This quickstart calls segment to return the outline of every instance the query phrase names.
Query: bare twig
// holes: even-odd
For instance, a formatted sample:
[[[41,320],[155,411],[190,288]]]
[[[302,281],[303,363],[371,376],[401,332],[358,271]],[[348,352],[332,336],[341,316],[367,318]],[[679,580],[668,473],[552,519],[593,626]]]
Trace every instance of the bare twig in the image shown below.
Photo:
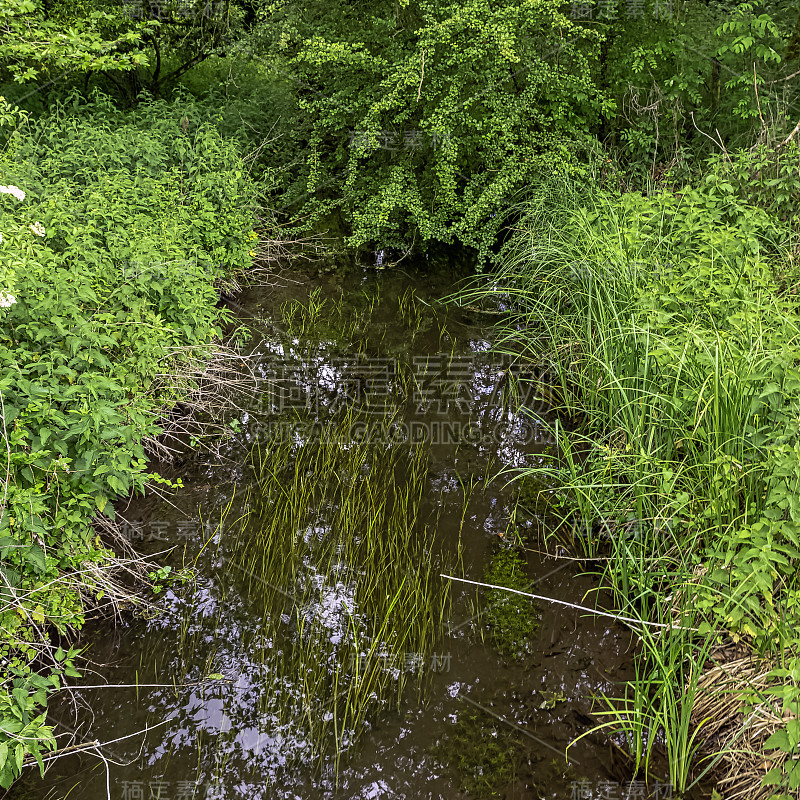
[[[708,134],[703,131],[698,127],[694,118],[694,112],[690,112],[691,119],[696,130],[707,138],[720,148],[731,165],[732,162],[728,153],[722,142],[721,137],[718,130],[715,129],[719,140],[716,140]]]
[[[449,575],[441,574],[440,577],[450,580],[486,588],[499,590],[542,601],[561,605],[595,615],[610,618],[622,622],[640,625],[649,625],[655,627],[694,631],[698,629],[680,626],[669,623],[662,623],[627,617],[617,614],[594,609],[554,598],[547,597],[521,591],[507,587],[464,579]]]
[[[782,145],[787,145],[791,142],[793,138],[800,130],[800,121],[799,119],[794,128],[787,138],[782,142]]]
[[[99,747],[107,747],[112,744],[143,734],[147,733],[170,722],[174,719],[175,714],[172,715],[152,726],[148,726],[133,733],[125,735],[109,741],[100,743],[98,740],[80,744],[72,745],[42,759],[44,763],[52,761],[67,755],[95,750]],[[26,767],[35,766],[37,762],[33,757],[28,756],[21,766]]]
[[[767,85],[771,85],[775,83],[788,81],[800,75],[800,70],[799,70],[785,77],[777,79],[767,82]]]

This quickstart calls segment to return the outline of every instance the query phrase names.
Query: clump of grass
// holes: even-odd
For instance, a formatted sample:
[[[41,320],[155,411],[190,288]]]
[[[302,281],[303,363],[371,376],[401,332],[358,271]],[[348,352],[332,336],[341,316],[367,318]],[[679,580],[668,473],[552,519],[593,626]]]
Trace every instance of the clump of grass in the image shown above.
[[[351,435],[361,417],[351,410],[313,439],[298,441],[282,435],[254,448],[251,459],[256,481],[248,499],[249,512],[230,542],[228,568],[251,607],[259,610],[263,620],[256,639],[246,645],[260,655],[266,677],[262,707],[279,725],[290,722],[301,729],[313,752],[345,752],[358,738],[366,722],[382,710],[398,709],[409,690],[418,696],[424,691],[430,660],[449,606],[449,591],[440,578],[434,526],[421,520],[421,500],[428,470],[423,450],[384,443],[372,427],[356,442]]]
[[[709,649],[721,637],[750,644],[758,658],[797,642],[800,625],[798,580],[800,516],[792,499],[800,489],[800,453],[795,447],[800,409],[800,330],[797,298],[784,290],[796,281],[785,277],[783,233],[766,214],[727,198],[723,188],[710,181],[702,192],[687,187],[681,194],[579,196],[575,186],[544,194],[529,207],[492,287],[479,288],[465,296],[468,303],[503,291],[510,311],[498,349],[552,365],[556,416],[574,423],[566,430],[559,420],[552,429],[559,451],[524,473],[548,524],[544,539],[590,560],[622,614],[648,622],[673,623],[692,630],[655,637],[644,633],[637,676],[615,719],[628,729],[637,763],[648,765],[650,741],[664,736],[676,792],[685,792],[695,779],[698,718],[689,723]],[[768,797],[769,787],[751,786],[750,797]],[[795,651],[787,670],[799,664]]]
[[[363,293],[347,300],[342,295],[324,298],[320,288],[315,288],[305,300],[291,300],[282,304],[280,311],[285,333],[292,340],[291,347],[301,355],[319,349],[325,341],[332,342],[351,353],[363,353],[367,347],[367,328],[373,320],[374,313],[380,301],[380,295]]]
[[[403,324],[416,332],[422,327],[423,321],[423,313],[419,299],[415,288],[409,286],[398,298],[398,315]]]
[[[608,721],[578,737],[572,744],[600,729],[608,729],[620,735],[627,743],[632,759],[632,772],[649,780],[654,780],[655,765],[662,753],[666,756],[669,783],[680,796],[691,789],[709,770],[693,775],[702,749],[708,742],[708,717],[698,717],[694,712],[700,696],[700,680],[715,646],[714,637],[699,641],[690,622],[695,615],[689,612],[682,618],[685,626],[654,630],[643,623],[641,631],[641,647],[634,658],[635,678],[626,684],[624,697],[603,697],[605,709],[595,713]],[[707,765],[713,758],[706,758]]]

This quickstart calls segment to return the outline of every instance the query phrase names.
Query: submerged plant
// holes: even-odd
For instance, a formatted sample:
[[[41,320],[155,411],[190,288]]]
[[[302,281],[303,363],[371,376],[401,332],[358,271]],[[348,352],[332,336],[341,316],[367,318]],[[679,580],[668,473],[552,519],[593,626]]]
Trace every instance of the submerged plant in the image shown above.
[[[474,798],[489,798],[499,796],[518,774],[524,758],[524,748],[508,727],[482,710],[462,712],[446,737],[437,742],[433,750],[434,757],[457,773],[460,790]]]
[[[492,640],[500,652],[509,657],[519,660],[532,651],[540,625],[540,615],[538,610],[529,599],[497,589],[486,590],[484,615],[491,631]],[[485,582],[517,590],[526,590],[529,582],[525,573],[526,562],[517,550],[507,546],[500,549],[492,559],[487,569],[485,577]]]
[[[384,442],[373,427],[358,441],[350,435],[360,416],[351,410],[312,439],[298,440],[289,435],[278,436],[255,448],[251,458],[256,480],[248,498],[248,512],[227,546],[227,566],[250,607],[262,613],[261,626],[244,645],[260,662],[263,675],[261,709],[277,728],[291,720],[309,744],[304,756],[333,750],[339,756],[357,740],[367,722],[382,710],[398,709],[409,689],[418,696],[423,692],[432,656],[449,603],[447,587],[440,581],[433,526],[421,520],[421,502],[427,471],[423,449]]]

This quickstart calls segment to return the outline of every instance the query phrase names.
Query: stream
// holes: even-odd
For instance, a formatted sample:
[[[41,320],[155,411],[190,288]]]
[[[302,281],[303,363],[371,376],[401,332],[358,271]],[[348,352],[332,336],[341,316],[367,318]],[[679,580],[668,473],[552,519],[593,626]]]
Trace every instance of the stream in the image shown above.
[[[494,315],[438,303],[455,288],[459,276],[448,270],[411,272],[365,270],[341,277],[282,271],[271,286],[246,289],[230,305],[247,355],[244,367],[258,379],[259,391],[235,400],[241,411],[211,449],[186,447],[172,463],[153,463],[153,470],[183,486],[118,503],[115,508],[134,547],[176,571],[192,566],[194,578],[169,583],[154,599],[156,611],[88,624],[79,638],[90,667],[75,684],[116,686],[65,693],[51,703],[51,722],[80,742],[97,740],[110,745],[50,761],[44,781],[32,770],[15,788],[12,797],[147,800],[298,798],[362,799],[668,797],[665,786],[648,794],[633,783],[618,750],[602,735],[586,735],[564,754],[567,744],[597,724],[595,695],[616,696],[631,670],[631,638],[624,626],[563,605],[518,599],[513,625],[531,635],[503,648],[491,606],[498,600],[465,583],[439,578],[439,573],[481,582],[513,542],[521,542],[525,584],[532,592],[574,604],[594,605],[596,584],[574,562],[538,553],[537,521],[517,511],[517,484],[509,485],[509,472],[553,453],[545,401],[511,387],[509,362],[492,352]],[[368,599],[361,584],[371,572],[359,561],[367,545],[379,549],[388,542],[405,561],[405,574],[377,573]],[[313,441],[334,423],[339,441],[323,462]],[[291,507],[293,483],[308,494],[299,507]],[[415,631],[407,635],[396,626],[404,612]],[[291,579],[280,582],[281,563],[291,564]],[[339,518],[346,502],[355,528]],[[536,410],[533,416],[519,411],[520,402]],[[301,470],[285,467],[308,457]],[[386,616],[379,626],[369,608]],[[359,529],[375,518],[376,531]]]

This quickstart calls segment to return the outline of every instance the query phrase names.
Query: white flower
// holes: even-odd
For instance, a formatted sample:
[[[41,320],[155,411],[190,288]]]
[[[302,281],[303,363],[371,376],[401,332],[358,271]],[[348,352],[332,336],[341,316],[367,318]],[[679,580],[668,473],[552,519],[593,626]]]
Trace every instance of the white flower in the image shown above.
[[[0,244],[2,244],[3,240],[3,236],[1,232],[0,234]]]
[[[16,299],[13,295],[8,292],[4,291],[0,291],[0,308],[7,308],[11,306],[16,303]]]
[[[34,223],[30,224],[29,229],[36,235],[42,237],[45,235],[45,229],[43,225],[39,222]]]
[[[21,201],[25,199],[25,192],[17,187],[13,185],[6,186],[4,185],[0,185],[0,193],[13,195],[17,200]]]

